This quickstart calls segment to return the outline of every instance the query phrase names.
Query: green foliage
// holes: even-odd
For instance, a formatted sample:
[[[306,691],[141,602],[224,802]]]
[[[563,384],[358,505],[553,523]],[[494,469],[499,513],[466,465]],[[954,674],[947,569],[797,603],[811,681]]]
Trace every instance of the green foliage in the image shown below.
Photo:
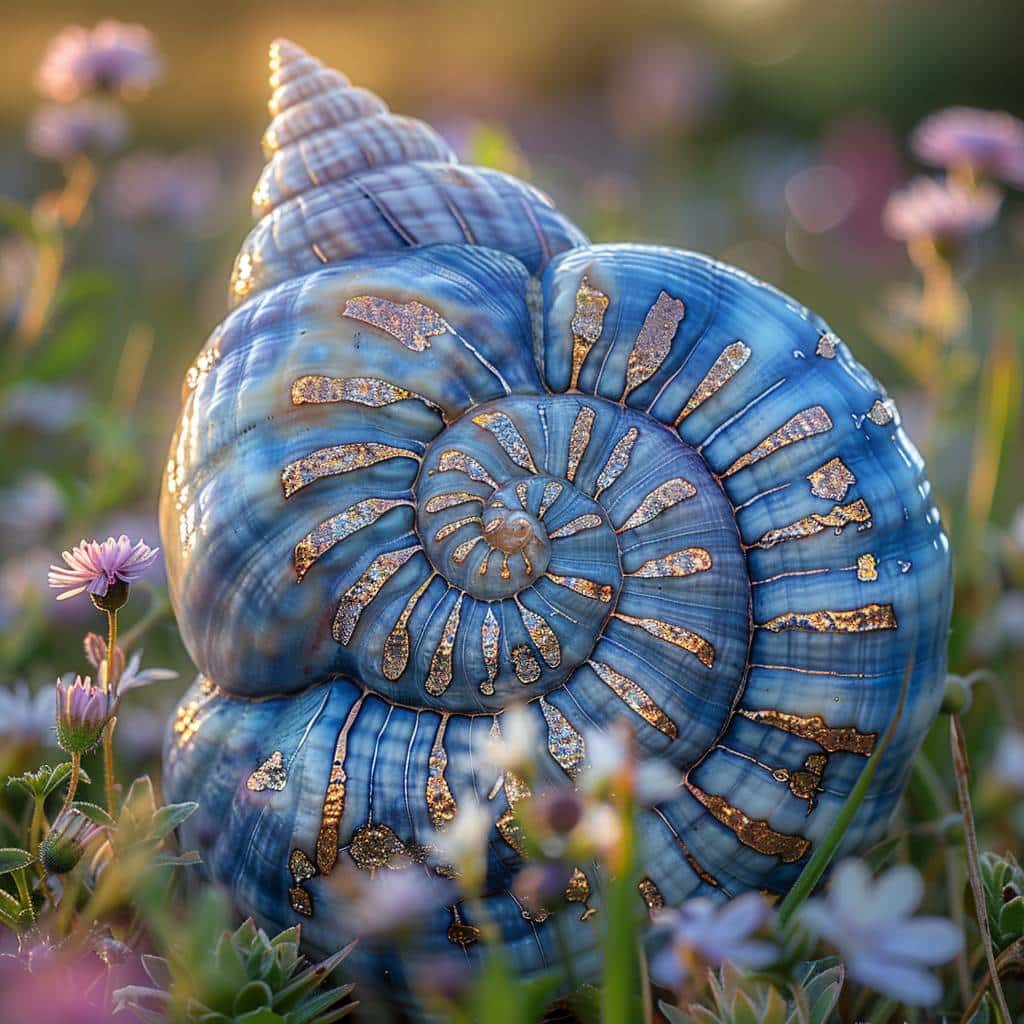
[[[18,776],[7,777],[8,786],[22,791],[35,799],[44,801],[57,789],[66,783],[71,775],[72,767],[71,762],[63,762],[52,768],[45,764],[34,770],[29,770]],[[87,783],[91,781],[86,772],[82,769],[79,776],[81,781]]]
[[[981,877],[993,946],[996,953],[1000,953],[1015,942],[1024,938],[1024,871],[1012,854],[999,855],[987,852],[980,856]]]
[[[271,939],[248,918],[234,933],[224,929],[212,950],[197,961],[197,949],[172,948],[167,957],[143,956],[143,965],[153,986],[127,986],[114,993],[115,1010],[131,1009],[139,1019],[150,1024],[295,1024],[330,1024],[348,1015],[358,1004],[344,1001],[353,989],[352,984],[324,989],[332,973],[351,951],[351,945],[318,964],[311,964],[299,951],[300,928],[290,928]]]
[[[174,854],[161,848],[165,839],[197,810],[198,804],[190,802],[158,806],[152,783],[147,774],[134,781],[125,797],[114,827],[110,834],[110,844],[116,857],[124,862],[137,862],[141,860],[154,866],[185,865],[198,863],[199,859],[195,853]]]
[[[659,1008],[670,1024],[826,1024],[831,1020],[843,986],[845,974],[843,966],[833,958],[801,964],[789,986],[791,996],[788,1000],[774,984],[762,978],[745,974],[729,964],[709,975],[710,1005],[694,1004],[683,1010],[661,1001]]]

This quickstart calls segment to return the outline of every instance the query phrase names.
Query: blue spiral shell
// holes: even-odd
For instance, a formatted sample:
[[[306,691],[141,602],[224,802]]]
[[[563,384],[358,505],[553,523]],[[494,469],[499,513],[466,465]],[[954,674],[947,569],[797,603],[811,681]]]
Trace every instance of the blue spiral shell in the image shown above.
[[[522,854],[507,813],[524,792],[488,762],[487,741],[510,704],[526,702],[548,744],[548,777],[575,779],[587,761],[586,734],[627,719],[644,753],[668,759],[683,779],[678,795],[641,815],[644,878],[637,896],[650,907],[753,889],[786,890],[830,825],[894,712],[907,677],[906,710],[844,846],[852,850],[879,838],[941,695],[950,607],[950,556],[921,462],[884,391],[821,320],[787,296],[733,268],[696,254],[638,245],[593,245],[529,185],[456,165],[429,128],[403,120],[289,43],[276,46],[275,153],[256,193],[261,220],[236,264],[234,309],[189,369],[160,511],[171,592],[183,638],[202,675],[182,701],[167,739],[166,795],[201,802],[187,835],[242,910],[275,929],[301,921],[308,946],[326,954],[354,937],[333,873],[343,858],[370,873],[415,863],[432,872],[431,839],[473,801],[494,813],[484,903],[519,971],[537,973],[561,955],[553,926],[526,911],[509,891]],[[453,946],[478,957],[477,928],[467,907],[441,906],[402,955],[362,944],[355,966],[403,990],[410,961]],[[566,894],[565,933],[582,975],[595,965],[595,922],[586,909],[603,884],[593,865],[580,865]]]

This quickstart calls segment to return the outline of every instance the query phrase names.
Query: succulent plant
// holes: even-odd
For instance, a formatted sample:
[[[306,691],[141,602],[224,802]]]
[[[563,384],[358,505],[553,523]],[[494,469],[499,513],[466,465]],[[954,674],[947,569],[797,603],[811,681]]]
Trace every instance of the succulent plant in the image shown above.
[[[1002,856],[986,851],[980,858],[981,874],[992,941],[996,954],[1001,952],[1015,942],[1024,938],[1024,871],[1011,853]]]
[[[358,1003],[345,1001],[354,986],[350,984],[322,989],[335,969],[351,951],[351,945],[318,964],[310,963],[299,949],[300,929],[297,925],[271,938],[249,918],[235,932],[224,930],[205,971],[197,972],[185,953],[173,949],[168,957],[143,956],[143,965],[154,987],[129,986],[114,992],[115,1011],[130,1009],[141,1021],[153,1024],[277,1024],[330,1024],[350,1014]]]
[[[836,959],[831,958],[804,964],[796,969],[792,987],[802,990],[807,1014],[802,1015],[794,1003],[783,997],[778,988],[766,982],[745,974],[731,964],[725,964],[722,969],[710,975],[710,1006],[694,1005],[681,1009],[661,1002],[660,1009],[670,1024],[793,1024],[804,1019],[809,1024],[825,1024],[830,1021],[841,991],[845,976],[844,968]]]

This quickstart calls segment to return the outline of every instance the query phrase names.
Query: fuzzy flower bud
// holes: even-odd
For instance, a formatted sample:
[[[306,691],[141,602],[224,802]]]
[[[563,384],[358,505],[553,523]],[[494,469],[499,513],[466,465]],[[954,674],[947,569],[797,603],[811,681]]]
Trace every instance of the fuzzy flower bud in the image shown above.
[[[100,826],[93,823],[86,815],[74,808],[66,808],[60,812],[52,827],[41,843],[39,850],[40,861],[47,872],[51,874],[64,874],[71,871],[80,861],[88,846],[101,830]]]
[[[58,678],[56,685],[56,729],[58,744],[67,753],[86,753],[96,745],[106,724],[115,710],[109,695],[99,687],[93,685],[90,677],[76,676],[74,682],[68,686]]]

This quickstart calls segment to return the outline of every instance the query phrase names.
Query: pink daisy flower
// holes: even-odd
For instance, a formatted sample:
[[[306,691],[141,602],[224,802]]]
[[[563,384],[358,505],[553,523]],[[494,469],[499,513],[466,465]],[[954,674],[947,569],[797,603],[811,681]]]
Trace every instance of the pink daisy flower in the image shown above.
[[[84,540],[73,549],[62,553],[66,566],[51,565],[48,579],[50,587],[65,590],[56,599],[63,600],[87,591],[90,595],[105,596],[110,586],[119,580],[128,584],[136,582],[155,559],[159,550],[150,547],[141,540],[132,545],[127,535],[122,534],[118,539],[110,538],[102,542]]]

